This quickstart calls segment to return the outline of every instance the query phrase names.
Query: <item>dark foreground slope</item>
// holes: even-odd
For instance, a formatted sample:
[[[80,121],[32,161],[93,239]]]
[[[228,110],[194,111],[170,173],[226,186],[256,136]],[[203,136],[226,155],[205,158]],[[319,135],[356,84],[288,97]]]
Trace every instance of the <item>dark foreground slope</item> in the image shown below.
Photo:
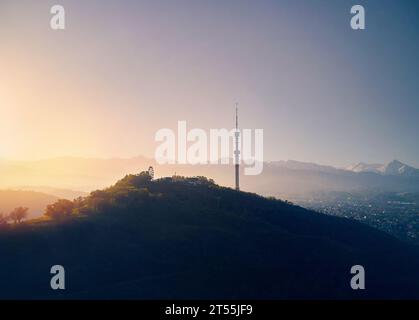
[[[220,187],[204,179],[166,179],[151,181],[144,174],[137,176],[128,176],[107,190],[94,192],[83,201],[77,201],[74,216],[58,222],[36,222],[17,228],[0,231],[0,298],[138,298],[142,299],[165,298],[271,298],[275,299],[302,298],[419,298],[419,251],[381,232],[353,221],[322,215],[279,201]],[[64,265],[66,272],[66,291],[50,290],[50,267],[57,264]],[[359,264],[366,268],[366,291],[353,291],[350,286],[350,267]]]

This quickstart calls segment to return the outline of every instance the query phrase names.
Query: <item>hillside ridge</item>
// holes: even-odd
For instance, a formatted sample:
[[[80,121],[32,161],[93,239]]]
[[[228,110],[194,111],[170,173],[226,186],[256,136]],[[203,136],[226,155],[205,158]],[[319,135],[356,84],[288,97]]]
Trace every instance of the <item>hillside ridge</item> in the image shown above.
[[[345,299],[362,298],[418,298],[419,278],[416,271],[419,266],[419,250],[384,233],[354,221],[322,215],[279,200],[218,186],[213,181],[203,177],[187,178],[177,176],[153,180],[146,172],[136,175],[128,175],[109,188],[92,192],[89,196],[72,202],[72,210],[67,210],[68,202],[50,208],[52,213],[57,208],[65,211],[65,215],[52,215],[48,220],[38,221],[0,232],[0,255],[3,259],[0,283],[2,298],[45,298],[58,297],[57,293],[48,289],[50,265],[63,264],[69,277],[68,290],[58,294],[60,298],[102,298],[129,299],[178,298],[189,299],[202,298],[233,299],[340,298]],[[364,291],[353,291],[350,286],[350,267],[360,264],[366,268],[368,288]]]

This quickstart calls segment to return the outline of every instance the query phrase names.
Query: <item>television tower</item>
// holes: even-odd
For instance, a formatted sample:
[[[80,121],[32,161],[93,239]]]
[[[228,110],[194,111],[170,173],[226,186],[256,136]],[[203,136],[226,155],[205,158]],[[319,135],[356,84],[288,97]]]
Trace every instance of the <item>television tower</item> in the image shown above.
[[[240,157],[239,142],[239,138],[240,134],[238,126],[238,103],[236,103],[235,106],[236,107],[235,112],[236,117],[235,118],[235,149],[234,153],[235,157],[235,188],[238,192],[240,190],[239,183],[239,167]]]

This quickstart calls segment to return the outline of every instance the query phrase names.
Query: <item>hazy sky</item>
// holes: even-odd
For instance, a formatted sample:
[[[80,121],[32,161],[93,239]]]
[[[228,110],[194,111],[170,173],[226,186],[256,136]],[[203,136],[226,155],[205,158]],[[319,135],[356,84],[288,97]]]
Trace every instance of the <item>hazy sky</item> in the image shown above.
[[[293,159],[341,166],[355,162],[386,162],[396,158],[419,168],[419,2],[407,0],[401,1],[291,0],[287,1],[207,0],[90,1],[66,0],[42,1],[0,0],[0,158],[29,159],[70,155],[74,156],[125,157],[140,155],[153,156],[155,148],[154,135],[159,128],[176,128],[177,120],[187,120],[189,128],[231,128],[234,124],[234,102],[239,101],[242,127],[264,129],[265,160]],[[50,6],[61,3],[66,9],[67,30],[63,31],[50,30]],[[367,29],[363,31],[353,31],[350,27],[350,7],[359,3],[365,5]]]

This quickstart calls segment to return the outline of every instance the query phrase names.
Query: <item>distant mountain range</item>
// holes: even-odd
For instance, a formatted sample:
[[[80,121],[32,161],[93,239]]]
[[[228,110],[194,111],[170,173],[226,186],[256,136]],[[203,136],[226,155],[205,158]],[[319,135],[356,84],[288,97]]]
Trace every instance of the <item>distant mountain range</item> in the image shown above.
[[[137,173],[153,165],[157,177],[177,175],[190,176],[204,176],[214,179],[218,184],[232,187],[234,182],[234,170],[232,165],[159,165],[152,159],[141,156],[127,159],[119,158],[106,159],[88,158],[60,158],[36,161],[0,161],[0,189],[10,188],[18,189],[25,185],[25,190],[32,190],[41,191],[61,197],[69,198],[83,195],[87,192],[105,187],[129,173]],[[275,196],[286,199],[296,196],[305,196],[314,192],[341,191],[347,192],[369,190],[388,192],[419,192],[419,170],[399,161],[395,160],[385,165],[360,163],[344,168],[340,168],[290,160],[284,161],[265,162],[262,175],[256,176],[246,176],[241,172],[241,189],[269,196]]]
[[[303,162],[292,160],[286,161],[280,161],[268,162],[267,164],[271,166],[285,168],[293,170],[299,170],[320,172],[333,173],[337,173],[342,170],[357,173],[374,173],[382,175],[400,176],[419,177],[419,170],[413,167],[403,163],[397,160],[394,160],[386,164],[370,164],[362,162],[350,165],[344,168],[337,168],[337,167],[321,165],[313,163]]]
[[[385,165],[377,164],[367,164],[361,163],[344,168],[339,168],[295,161],[285,161],[271,162],[266,164],[263,174],[256,177],[245,177],[242,179],[246,186],[248,185],[251,190],[267,195],[271,193],[271,195],[287,198],[297,196],[307,196],[317,192],[322,192],[339,191],[343,192],[364,191],[387,192],[419,192],[419,170],[396,160]]]
[[[384,175],[400,176],[413,177],[419,177],[419,169],[409,166],[397,160],[395,160],[385,165],[383,164],[369,164],[361,162],[357,164],[347,167],[346,170],[358,173],[363,172],[371,172]]]

